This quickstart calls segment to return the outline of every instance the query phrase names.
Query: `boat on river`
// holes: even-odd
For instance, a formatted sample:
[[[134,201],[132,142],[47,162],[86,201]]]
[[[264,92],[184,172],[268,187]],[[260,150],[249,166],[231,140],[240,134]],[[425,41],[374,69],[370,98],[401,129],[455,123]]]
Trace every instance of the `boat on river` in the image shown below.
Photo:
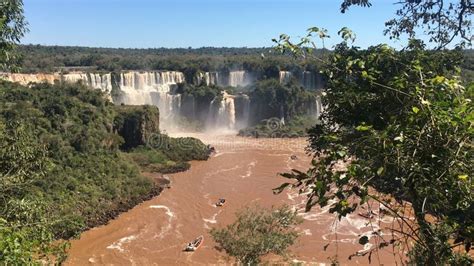
[[[201,235],[191,242],[187,244],[186,248],[185,246],[185,251],[192,252],[196,251],[202,244],[204,239],[202,235]]]
[[[226,200],[224,198],[220,198],[222,199],[218,199],[220,200],[215,204],[217,207],[221,207],[225,204]]]

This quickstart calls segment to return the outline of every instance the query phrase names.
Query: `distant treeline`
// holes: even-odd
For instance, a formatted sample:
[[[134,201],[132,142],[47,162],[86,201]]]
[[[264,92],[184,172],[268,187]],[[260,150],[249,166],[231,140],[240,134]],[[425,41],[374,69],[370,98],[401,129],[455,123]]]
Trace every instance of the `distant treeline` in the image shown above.
[[[194,49],[177,48],[173,49],[164,48],[150,49],[95,48],[55,46],[24,45],[19,48],[22,55],[22,72],[53,72],[61,70],[88,69],[98,71],[145,70],[175,70],[189,73],[199,71],[226,71],[240,69],[260,73],[273,73],[283,70],[291,71],[314,70],[319,69],[315,62],[305,62],[297,61],[288,56],[278,54],[270,48],[220,48],[206,47]],[[318,50],[314,53],[330,53],[326,50]]]
[[[305,70],[318,71],[321,63],[312,61],[298,61],[291,57],[279,54],[271,48],[224,48],[209,47],[195,48],[163,48],[143,49],[121,48],[100,48],[60,46],[23,45],[19,47],[21,54],[21,71],[26,73],[68,71],[78,70],[89,71],[104,71],[115,72],[125,70],[171,70],[184,72],[187,77],[192,76],[197,72],[217,71],[244,70],[260,74],[262,78],[275,78],[280,70],[290,71],[298,73]],[[464,80],[474,80],[474,49],[464,50],[464,61],[462,66]],[[325,49],[315,50],[315,54],[324,59],[324,55],[328,55],[332,52]]]

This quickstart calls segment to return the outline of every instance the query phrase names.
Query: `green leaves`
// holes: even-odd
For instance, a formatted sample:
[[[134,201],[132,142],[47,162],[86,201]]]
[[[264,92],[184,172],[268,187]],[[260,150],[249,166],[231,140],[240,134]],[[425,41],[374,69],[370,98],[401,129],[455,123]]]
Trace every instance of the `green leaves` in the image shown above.
[[[381,176],[382,175],[384,171],[384,167],[380,167],[376,170],[378,171],[376,172],[378,176]]]
[[[369,198],[381,200],[377,195],[385,193],[390,197],[410,201],[415,211],[428,213],[437,220],[435,224],[421,215],[416,217],[417,226],[423,227],[421,233],[411,220],[404,225],[406,235],[423,234],[415,239],[412,259],[420,264],[426,264],[433,254],[443,254],[436,258],[441,262],[455,261],[456,256],[449,245],[453,234],[472,235],[473,229],[468,229],[474,222],[472,215],[458,215],[462,213],[471,213],[474,202],[474,186],[468,174],[474,172],[474,152],[472,140],[474,132],[474,107],[471,102],[473,85],[469,93],[455,74],[459,64],[457,51],[424,51],[421,43],[412,42],[412,46],[402,51],[397,51],[386,45],[378,45],[364,50],[348,46],[349,34],[346,28],[338,34],[343,36],[344,42],[336,46],[334,53],[326,63],[324,71],[328,81],[326,89],[324,117],[323,122],[310,130],[310,149],[316,157],[306,175],[292,175],[287,177],[296,180],[292,187],[309,193],[306,210],[310,210],[314,204],[330,204],[330,212],[336,213],[340,218],[356,210],[356,206],[370,202]],[[407,213],[398,211],[395,203],[385,202],[394,213],[403,217]],[[366,244],[369,238],[361,238],[361,244]],[[474,238],[465,241],[470,244]]]
[[[23,13],[23,2],[19,0],[0,1],[0,70],[7,71],[16,69],[18,63],[19,57],[16,51],[16,46],[27,31],[27,25]]]
[[[219,247],[229,255],[234,257],[240,262],[246,265],[252,265],[260,262],[260,257],[270,253],[279,254],[283,254],[289,246],[293,244],[298,237],[298,233],[295,227],[303,221],[295,211],[291,210],[287,205],[276,209],[265,209],[259,206],[255,206],[243,210],[238,213],[235,221],[224,228],[213,228],[210,233]]]
[[[356,36],[354,32],[348,28],[347,27],[343,27],[339,32],[338,30],[338,35],[340,35],[343,39],[346,42],[350,40],[352,43],[355,42]]]
[[[372,126],[363,124],[358,126],[354,129],[361,132],[368,131],[372,129]]]

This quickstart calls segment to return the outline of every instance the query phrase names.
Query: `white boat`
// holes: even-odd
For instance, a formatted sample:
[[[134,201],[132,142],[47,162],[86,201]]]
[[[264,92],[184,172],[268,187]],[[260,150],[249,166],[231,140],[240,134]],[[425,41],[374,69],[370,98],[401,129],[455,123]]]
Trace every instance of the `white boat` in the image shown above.
[[[186,248],[185,246],[185,251],[193,252],[197,250],[202,244],[204,239],[202,235],[201,235],[191,242],[187,244]]]

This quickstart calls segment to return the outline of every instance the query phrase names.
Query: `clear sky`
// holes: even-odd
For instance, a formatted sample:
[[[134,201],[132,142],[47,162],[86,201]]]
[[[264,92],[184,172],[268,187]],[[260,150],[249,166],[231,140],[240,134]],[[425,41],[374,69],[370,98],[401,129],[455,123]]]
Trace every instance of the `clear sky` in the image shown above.
[[[294,36],[302,36],[308,27],[316,26],[327,28],[332,37],[329,46],[339,41],[337,31],[345,25],[357,33],[357,45],[364,47],[371,44],[386,42],[398,48],[403,43],[391,41],[383,35],[384,22],[393,17],[396,7],[391,0],[374,0],[371,8],[354,7],[345,14],[339,12],[341,0],[24,0],[26,17],[29,23],[30,32],[23,38],[22,43],[27,44],[64,45],[78,46],[140,48],[167,47],[201,47],[205,46],[224,47],[260,47],[272,45],[271,39],[284,33]]]

